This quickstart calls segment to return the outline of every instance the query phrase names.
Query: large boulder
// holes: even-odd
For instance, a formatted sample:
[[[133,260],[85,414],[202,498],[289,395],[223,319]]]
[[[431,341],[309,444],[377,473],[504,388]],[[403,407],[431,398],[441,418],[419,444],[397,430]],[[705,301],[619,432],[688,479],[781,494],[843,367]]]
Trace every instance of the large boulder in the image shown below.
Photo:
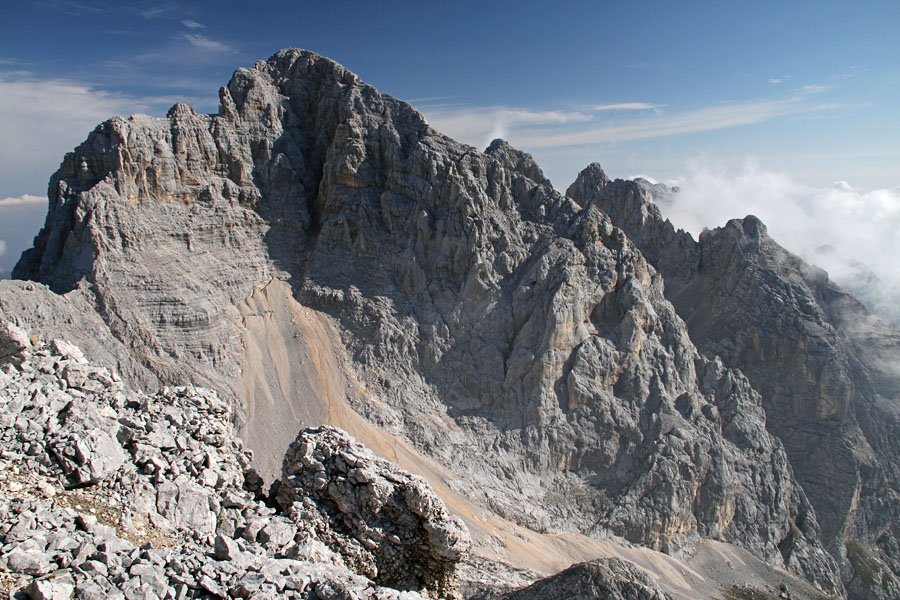
[[[452,595],[457,585],[456,565],[471,547],[468,531],[460,519],[451,515],[442,501],[422,478],[406,473],[393,463],[379,457],[338,428],[323,426],[301,431],[285,456],[278,496],[279,503],[295,515],[298,526],[309,529],[341,555],[350,567],[380,584],[400,589],[427,589],[436,591],[443,596]]]

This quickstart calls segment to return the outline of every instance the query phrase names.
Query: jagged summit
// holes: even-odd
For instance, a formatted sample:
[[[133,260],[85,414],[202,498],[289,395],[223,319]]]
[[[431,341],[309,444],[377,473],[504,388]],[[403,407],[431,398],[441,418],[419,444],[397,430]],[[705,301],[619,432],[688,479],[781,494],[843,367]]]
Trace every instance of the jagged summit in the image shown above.
[[[575,201],[603,209],[629,236],[666,280],[666,294],[689,328],[691,338],[707,355],[717,355],[746,374],[763,399],[769,430],[784,442],[794,472],[816,509],[825,542],[836,558],[857,561],[843,570],[854,597],[889,597],[892,592],[872,588],[858,576],[861,551],[871,558],[873,567],[892,581],[887,569],[896,569],[900,507],[893,499],[900,486],[900,454],[892,441],[900,428],[897,405],[900,382],[896,365],[900,363],[900,333],[873,316],[858,301],[830,281],[826,273],[783,249],[767,232],[765,225],[753,214],[704,231],[697,241],[664,221],[649,196],[626,182],[599,186],[585,194],[573,189]]]
[[[485,151],[485,154],[497,159],[506,165],[507,167],[524,175],[536,183],[543,186],[551,186],[550,180],[545,177],[543,173],[530,154],[521,151],[513,147],[503,139],[498,138],[493,140]]]
[[[596,190],[601,190],[611,182],[598,162],[594,162],[580,172],[575,180],[566,191],[566,195],[577,200],[585,197]]]
[[[405,468],[425,476],[471,529],[475,551],[533,569],[561,568],[559,555],[612,536],[673,554],[704,539],[739,545],[772,566],[786,569],[840,598],[844,593],[837,551],[827,554],[817,515],[764,411],[768,401],[734,365],[754,338],[741,338],[710,351],[695,324],[707,310],[693,278],[725,259],[663,221],[639,183],[608,179],[597,163],[586,168],[564,196],[556,192],[530,156],[496,139],[484,153],[439,134],[412,106],[377,91],[339,64],[303,50],[285,50],[236,73],[220,93],[220,113],[204,116],[179,103],[163,119],[118,118],[102,123],[64,162],[51,181],[48,220],[13,275],[46,283],[89,315],[90,338],[111,340],[107,356],[151,386],[190,383],[212,387],[235,409],[235,418],[261,472],[272,477],[300,428],[324,423],[342,427]],[[750,309],[735,303],[727,314],[738,324],[761,315],[772,306],[771,286],[756,284]],[[24,297],[47,290],[9,287],[18,320],[40,322]],[[810,372],[821,390],[843,382],[820,368]],[[748,218],[739,225],[744,236],[764,237],[764,229]],[[831,515],[825,512],[828,544],[836,540]],[[692,311],[678,314],[680,298],[690,298]],[[776,345],[764,353],[786,360]]]
[[[755,215],[748,215],[741,219],[731,219],[722,227],[716,229],[734,238],[737,237],[756,243],[764,243],[775,242],[768,234],[767,226]]]

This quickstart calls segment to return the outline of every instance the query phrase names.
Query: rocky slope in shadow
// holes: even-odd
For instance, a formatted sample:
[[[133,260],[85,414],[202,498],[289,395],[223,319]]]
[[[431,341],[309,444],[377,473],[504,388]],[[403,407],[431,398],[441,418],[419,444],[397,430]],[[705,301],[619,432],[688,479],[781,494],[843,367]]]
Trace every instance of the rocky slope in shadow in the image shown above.
[[[597,535],[611,532],[650,547],[674,552],[695,535],[739,543],[776,566],[785,566],[837,595],[844,594],[835,563],[822,547],[815,513],[793,476],[781,443],[768,432],[759,396],[741,373],[699,353],[663,290],[662,278],[621,230],[593,203],[582,206],[554,191],[530,157],[498,141],[483,153],[438,134],[412,106],[381,94],[336,63],[309,52],[289,49],[236,73],[221,95],[219,114],[202,116],[180,103],[163,120],[138,116],[105,121],[66,159],[51,181],[47,223],[15,269],[14,277],[40,280],[59,293],[81,288],[113,336],[127,348],[133,360],[163,383],[193,382],[215,388],[240,411],[245,307],[256,290],[277,278],[289,283],[298,304],[331,316],[363,393],[341,392],[373,424],[410,440],[418,449],[455,471],[454,489],[503,516],[539,531],[553,529]]]
[[[786,251],[767,235],[765,226],[753,216],[727,222],[726,226],[701,233],[698,242],[663,218],[646,186],[630,181],[609,181],[596,163],[583,171],[566,193],[584,207],[595,206],[604,211],[624,231],[665,279],[666,296],[686,323],[692,340],[708,355],[721,356],[726,365],[740,369],[760,393],[767,416],[767,429],[784,442],[794,473],[815,508],[825,544],[843,564],[844,578],[855,597],[893,597],[899,592],[900,452],[896,442],[900,429],[900,332],[870,314],[857,300],[830,281],[825,273]]]

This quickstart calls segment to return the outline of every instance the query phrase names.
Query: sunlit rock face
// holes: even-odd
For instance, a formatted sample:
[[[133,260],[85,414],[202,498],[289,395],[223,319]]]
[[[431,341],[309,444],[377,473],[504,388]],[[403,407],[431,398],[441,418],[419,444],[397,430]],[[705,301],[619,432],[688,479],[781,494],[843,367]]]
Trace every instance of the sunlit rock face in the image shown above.
[[[753,216],[729,221],[725,226],[704,232],[697,241],[664,220],[646,186],[597,175],[597,167],[584,170],[567,193],[581,205],[598,207],[624,230],[665,279],[666,295],[688,327],[691,338],[707,356],[718,355],[729,366],[741,369],[761,396],[768,430],[782,440],[796,477],[815,509],[824,542],[838,560],[850,555],[848,549],[863,543],[880,570],[896,572],[900,555],[897,525],[900,519],[900,448],[895,442],[900,431],[900,332],[870,314],[858,301],[830,281],[826,273],[793,256],[768,236],[765,225]],[[890,598],[889,587],[854,585],[855,592]],[[861,576],[849,561],[844,563],[845,579],[859,583]]]
[[[38,280],[59,292],[76,291],[89,299],[110,333],[128,348],[129,355],[162,383],[194,382],[214,388],[244,416],[271,425],[270,435],[248,440],[260,459],[282,456],[299,428],[315,417],[337,418],[336,405],[345,402],[382,430],[402,437],[450,471],[448,486],[490,510],[539,531],[559,530],[598,535],[609,531],[653,548],[672,552],[696,535],[731,541],[842,595],[837,565],[822,547],[816,515],[793,475],[781,442],[768,432],[760,397],[743,374],[696,349],[682,320],[664,294],[663,277],[598,203],[556,193],[531,158],[498,140],[484,154],[434,131],[412,106],[380,93],[335,62],[306,51],[285,50],[249,69],[239,69],[221,93],[220,113],[202,116],[180,103],[163,120],[137,116],[104,122],[65,161],[51,182],[50,208],[45,226],[13,275]],[[261,294],[275,280],[289,287],[289,297],[263,305]],[[259,367],[273,371],[267,381],[247,385],[247,372]],[[296,391],[315,388],[329,401],[311,410],[322,399]],[[832,411],[842,410],[837,386]],[[692,259],[691,244],[675,236]],[[284,418],[298,427],[278,429]]]

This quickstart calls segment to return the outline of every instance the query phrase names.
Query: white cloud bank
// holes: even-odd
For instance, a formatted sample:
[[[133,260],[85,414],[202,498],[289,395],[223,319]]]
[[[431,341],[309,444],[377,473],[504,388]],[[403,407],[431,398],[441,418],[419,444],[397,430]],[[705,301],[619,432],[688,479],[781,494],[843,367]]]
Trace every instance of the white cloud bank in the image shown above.
[[[689,163],[687,176],[671,183],[681,188],[669,205],[660,207],[673,223],[697,236],[703,228],[721,226],[730,219],[754,214],[766,224],[770,235],[784,247],[827,271],[832,279],[854,293],[880,315],[896,324],[900,324],[900,272],[897,268],[897,258],[900,254],[900,189],[856,190],[845,181],[838,181],[830,188],[816,188],[797,182],[788,175],[763,168],[757,159],[749,159],[736,169],[705,159],[695,159]]]
[[[7,244],[5,240],[0,239],[0,257],[4,256],[6,254],[7,250]]]

